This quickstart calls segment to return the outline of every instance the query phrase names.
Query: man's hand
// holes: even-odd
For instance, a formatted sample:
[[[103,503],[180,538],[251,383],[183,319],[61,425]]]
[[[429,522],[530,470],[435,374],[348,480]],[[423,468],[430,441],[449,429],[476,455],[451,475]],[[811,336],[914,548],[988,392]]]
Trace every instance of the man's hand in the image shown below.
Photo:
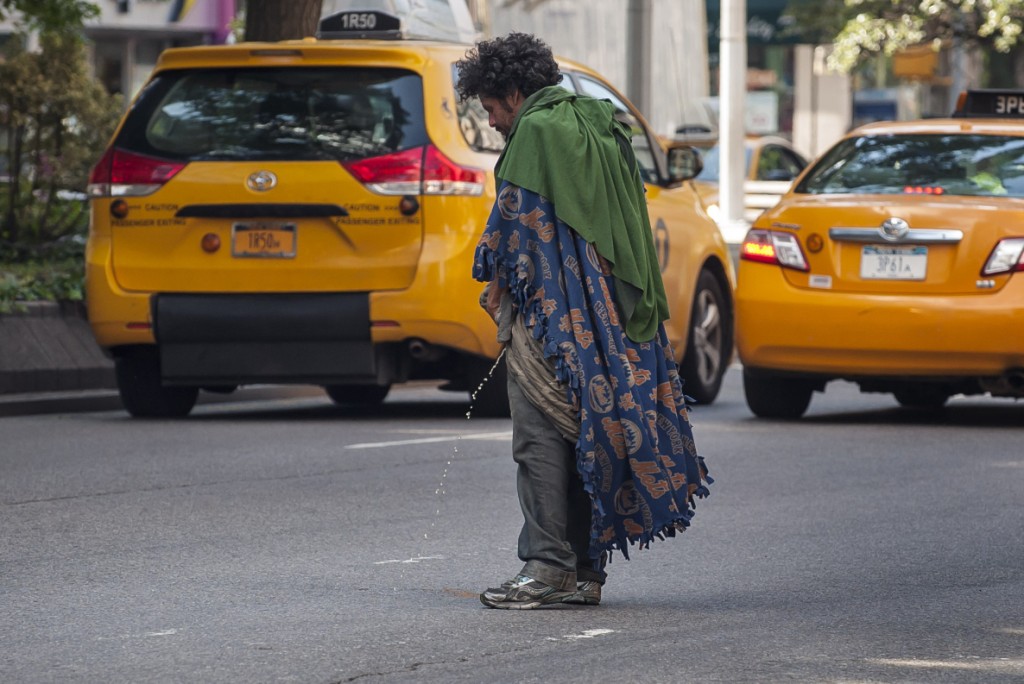
[[[501,299],[501,290],[493,280],[485,289],[486,299],[484,305],[485,309],[492,319],[497,322]]]

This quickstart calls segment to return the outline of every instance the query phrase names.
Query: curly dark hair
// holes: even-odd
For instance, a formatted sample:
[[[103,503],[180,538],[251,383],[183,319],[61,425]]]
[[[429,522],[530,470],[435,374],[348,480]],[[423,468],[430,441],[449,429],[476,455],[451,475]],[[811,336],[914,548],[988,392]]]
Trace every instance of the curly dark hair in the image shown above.
[[[511,95],[517,89],[526,97],[547,86],[558,84],[561,80],[559,69],[549,46],[534,36],[523,33],[513,32],[503,37],[481,42],[467,52],[465,58],[456,62],[459,76],[456,88],[461,99],[466,100],[475,96],[501,98]]]

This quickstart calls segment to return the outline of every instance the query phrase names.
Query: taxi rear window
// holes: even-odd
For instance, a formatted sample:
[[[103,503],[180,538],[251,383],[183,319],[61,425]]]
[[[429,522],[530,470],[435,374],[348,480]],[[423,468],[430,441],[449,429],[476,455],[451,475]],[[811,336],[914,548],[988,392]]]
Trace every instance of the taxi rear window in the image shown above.
[[[811,194],[911,194],[1024,197],[1024,137],[964,134],[932,134],[928,135],[882,135],[858,137],[843,140],[825,154],[797,187],[795,192]]]
[[[233,68],[172,71],[157,75],[142,92],[116,144],[136,152],[173,159],[204,160],[306,160],[327,159],[343,161],[378,156],[420,146],[428,142],[424,125],[422,82],[418,75],[404,70],[355,68],[291,68]]]

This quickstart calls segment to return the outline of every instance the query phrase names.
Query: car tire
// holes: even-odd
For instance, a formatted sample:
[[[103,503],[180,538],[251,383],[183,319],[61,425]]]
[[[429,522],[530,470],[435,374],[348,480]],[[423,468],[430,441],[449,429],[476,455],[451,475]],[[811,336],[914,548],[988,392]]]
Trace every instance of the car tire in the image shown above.
[[[691,312],[685,356],[680,368],[684,383],[684,393],[699,404],[711,404],[719,393],[724,375],[732,356],[733,334],[733,324],[730,305],[717,278],[709,270],[703,270],[698,279]]]
[[[898,390],[893,393],[896,400],[900,405],[907,408],[927,410],[937,410],[943,408],[951,395],[942,388],[923,386],[909,386]]]
[[[349,406],[376,406],[382,403],[390,391],[390,385],[380,385],[354,384],[352,385],[329,385],[324,387],[325,392],[335,404]]]
[[[493,360],[483,360],[472,363],[470,398],[470,417],[510,417],[511,413],[508,396],[507,366],[504,356],[495,367]]]
[[[198,394],[198,387],[186,387],[164,386],[161,380],[159,354],[155,347],[151,349],[144,348],[132,350],[115,357],[115,375],[120,396],[123,405],[130,415],[141,418],[170,418],[187,416],[195,404]]]
[[[743,375],[744,393],[749,409],[760,418],[795,420],[803,416],[809,406],[814,389],[813,385],[803,379],[754,373],[745,369]]]

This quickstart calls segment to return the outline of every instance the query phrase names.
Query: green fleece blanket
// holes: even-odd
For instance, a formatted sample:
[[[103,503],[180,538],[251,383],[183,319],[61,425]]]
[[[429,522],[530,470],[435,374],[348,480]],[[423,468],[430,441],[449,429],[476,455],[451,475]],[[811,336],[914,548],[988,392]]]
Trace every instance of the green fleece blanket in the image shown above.
[[[619,281],[617,302],[626,323],[625,330],[628,338],[644,343],[654,337],[661,322],[668,319],[669,312],[648,217],[643,184],[631,146],[629,129],[614,118],[614,107],[607,101],[573,94],[559,86],[550,86],[533,94],[525,101],[514,122],[505,148],[496,166],[497,183],[505,181],[539,194],[552,202],[558,218],[595,246],[598,253],[612,264],[612,273]]]

